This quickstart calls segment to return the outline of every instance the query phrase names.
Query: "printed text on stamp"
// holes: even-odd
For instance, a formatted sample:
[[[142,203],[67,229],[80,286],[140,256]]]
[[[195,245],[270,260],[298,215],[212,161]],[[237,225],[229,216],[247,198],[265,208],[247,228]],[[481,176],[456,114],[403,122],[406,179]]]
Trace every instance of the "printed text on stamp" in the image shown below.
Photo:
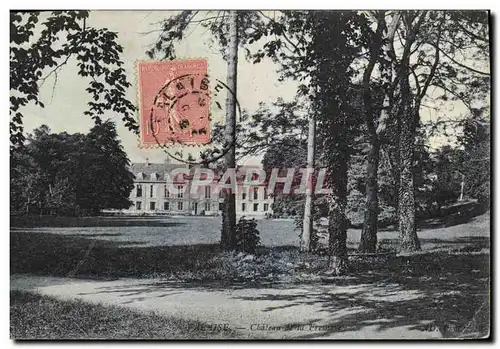
[[[209,82],[207,73],[208,65],[206,60],[183,60],[182,61],[138,62],[140,110],[141,144],[146,145],[164,145],[177,143],[189,145],[198,145],[210,143],[210,99]]]

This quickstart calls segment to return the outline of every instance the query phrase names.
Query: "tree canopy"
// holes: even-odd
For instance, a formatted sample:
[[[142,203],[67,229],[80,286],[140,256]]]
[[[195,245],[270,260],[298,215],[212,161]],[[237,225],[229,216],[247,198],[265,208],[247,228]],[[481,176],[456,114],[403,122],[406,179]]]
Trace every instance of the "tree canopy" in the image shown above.
[[[67,215],[96,214],[103,209],[124,209],[130,206],[129,196],[132,189],[134,176],[129,170],[129,160],[117,136],[115,124],[110,121],[105,121],[98,125],[94,126],[88,134],[51,133],[49,128],[43,125],[28,136],[23,152],[13,152],[11,159],[11,203],[13,212]]]
[[[138,132],[139,128],[134,115],[136,108],[126,97],[126,89],[131,86],[120,58],[123,48],[117,41],[117,33],[110,31],[106,28],[95,28],[85,25],[90,11],[54,11],[49,14],[35,11],[31,12],[10,12],[10,118],[10,143],[15,146],[22,144],[25,140],[23,124],[23,108],[31,102],[43,108],[45,104],[39,99],[40,86],[51,76],[55,78],[54,89],[57,82],[58,71],[71,59],[76,60],[78,68],[77,74],[88,81],[87,91],[89,95],[88,109],[83,114],[93,119],[97,125],[101,123],[102,116],[107,110],[120,114],[126,127],[134,132]]]

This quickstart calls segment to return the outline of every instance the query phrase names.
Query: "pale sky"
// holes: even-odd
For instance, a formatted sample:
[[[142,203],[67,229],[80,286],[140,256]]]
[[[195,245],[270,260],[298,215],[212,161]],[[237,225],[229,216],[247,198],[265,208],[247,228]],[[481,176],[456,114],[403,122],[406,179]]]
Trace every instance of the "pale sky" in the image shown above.
[[[30,132],[42,124],[47,124],[53,132],[87,132],[93,125],[93,120],[82,114],[87,108],[88,95],[85,89],[89,81],[76,75],[76,61],[70,61],[59,72],[53,95],[54,78],[50,77],[41,88],[40,96],[45,108],[30,105],[24,109],[25,116],[24,123],[26,132]],[[159,28],[159,24],[153,24],[170,16],[175,12],[167,11],[92,11],[86,25],[98,28],[105,27],[118,33],[118,41],[123,47],[122,59],[129,79],[133,86],[127,91],[127,98],[137,105],[137,81],[134,63],[138,60],[149,60],[145,52],[156,39],[158,33],[144,35],[143,33]],[[251,112],[257,109],[260,102],[272,103],[279,97],[292,100],[296,90],[296,84],[292,82],[278,82],[275,65],[268,58],[255,65],[245,60],[244,53],[240,50],[239,55],[237,97],[241,107]],[[188,28],[186,38],[176,48],[177,58],[199,57],[208,58],[209,75],[225,82],[227,74],[227,67],[217,47],[210,47],[209,42],[210,34],[201,26]],[[163,162],[167,155],[160,149],[139,149],[137,137],[123,126],[120,116],[109,112],[109,117],[116,121],[120,138],[129,157],[134,162],[144,162],[147,157],[152,162]],[[258,161],[258,159],[249,159],[249,161]]]
[[[82,114],[87,108],[88,95],[85,89],[89,81],[76,75],[76,62],[71,60],[59,72],[56,86],[53,77],[46,80],[40,91],[40,96],[45,108],[30,105],[24,109],[25,132],[29,132],[43,124],[47,124],[53,132],[87,132],[93,124],[93,120]],[[128,99],[137,105],[137,81],[135,67],[135,62],[139,60],[149,60],[145,53],[151,44],[155,42],[158,33],[143,34],[148,31],[159,29],[160,25],[156,23],[174,14],[170,11],[133,11],[91,11],[87,25],[99,28],[105,27],[118,33],[118,41],[123,47],[122,59],[125,64],[124,68],[132,85],[127,92]],[[271,104],[279,97],[290,101],[296,93],[296,82],[278,82],[277,66],[268,59],[264,59],[260,64],[253,64],[246,61],[242,49],[239,55],[237,97],[241,107],[251,112],[256,110],[260,102]],[[177,58],[202,57],[208,59],[210,76],[225,81],[227,67],[217,47],[211,47],[207,30],[200,25],[188,27],[187,36],[176,48]],[[144,162],[147,157],[152,162],[162,162],[169,156],[159,149],[141,149],[138,145],[138,138],[124,127],[120,116],[110,112],[106,116],[116,121],[118,132],[129,158],[134,162]],[[448,102],[439,106],[439,111],[427,108],[422,109],[421,116],[423,121],[442,116],[456,118],[465,113],[466,109],[461,102]],[[436,137],[429,142],[434,146],[438,146],[449,141],[444,137]],[[260,157],[247,159],[251,162],[260,162]]]

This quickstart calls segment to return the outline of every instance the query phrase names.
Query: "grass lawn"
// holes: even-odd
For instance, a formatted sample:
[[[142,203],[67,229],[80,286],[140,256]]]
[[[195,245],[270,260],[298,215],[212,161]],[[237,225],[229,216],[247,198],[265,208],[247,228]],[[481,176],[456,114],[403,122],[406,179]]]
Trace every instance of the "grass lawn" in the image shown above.
[[[425,328],[417,320],[431,318],[447,336],[454,338],[468,335],[482,337],[488,333],[490,308],[490,220],[488,214],[476,217],[464,224],[421,230],[419,236],[424,251],[407,255],[351,256],[348,275],[344,277],[329,277],[323,273],[328,256],[300,254],[296,246],[284,246],[260,247],[255,256],[221,253],[218,244],[166,245],[139,245],[100,237],[103,233],[99,227],[88,230],[89,234],[63,234],[46,232],[11,230],[10,241],[11,274],[24,273],[35,275],[87,278],[153,278],[158,277],[180,282],[178,287],[228,288],[233,286],[243,288],[312,284],[337,286],[388,285],[384,295],[391,297],[391,288],[395,285],[409,293],[416,292],[421,297],[390,302],[369,299],[361,295],[357,298],[322,295],[318,301],[324,308],[334,310],[360,306],[369,310],[363,315],[341,321],[355,329],[364,317],[366,321],[389,319]],[[11,332],[15,338],[152,338],[216,338],[227,333],[209,333],[179,320],[167,319],[154,315],[139,314],[119,308],[97,306],[76,302],[61,301],[27,293],[13,292],[11,296]],[[378,234],[384,249],[393,250],[397,245],[397,232],[385,231]],[[357,245],[356,231],[348,233],[350,253]],[[127,227],[121,227],[126,235]],[[306,297],[305,303],[312,301]]]
[[[121,339],[219,339],[238,338],[238,334],[228,328],[224,330],[214,329],[199,322],[189,321],[155,315],[136,312],[119,307],[111,306],[93,305],[79,301],[64,301],[30,292],[10,291],[10,330],[12,339],[112,339],[116,340]]]
[[[110,233],[102,226],[75,228],[84,229],[85,233],[72,231],[73,228],[46,228],[42,231],[35,228],[12,229],[10,236],[11,273],[26,273],[52,276],[98,278],[171,276],[183,278],[206,279],[220,279],[222,265],[216,261],[221,252],[218,243],[202,243],[205,232],[198,225],[209,220],[193,219],[190,227],[185,221],[177,227],[181,230],[172,232],[167,228],[175,228],[176,218],[156,218],[151,224],[171,224],[167,227],[151,226],[163,232],[162,245],[147,244],[137,244],[134,240],[147,239],[151,241],[156,239],[156,235],[148,232],[148,227],[126,226],[115,227],[120,232]],[[389,268],[388,272],[395,273],[412,269],[415,273],[452,268],[459,271],[462,262],[465,269],[468,263],[462,257],[450,255],[448,251],[466,253],[483,253],[482,261],[475,255],[473,264],[479,261],[482,266],[489,261],[489,215],[483,215],[475,218],[468,223],[447,227],[427,229],[418,232],[425,255],[408,258],[398,257],[384,263],[384,269]],[[281,274],[287,269],[293,268],[299,263],[312,265],[310,272],[314,273],[327,263],[327,257],[313,255],[305,256],[298,253],[297,247],[283,243],[272,246],[262,246],[257,253],[263,257],[255,263],[248,261],[250,265],[282,264],[276,272],[268,268],[268,273]],[[398,246],[397,231],[384,231],[379,233],[380,246],[385,250],[394,251]],[[194,239],[196,233],[201,236],[196,243],[181,245],[164,243],[189,230]],[[350,230],[348,234],[348,247],[354,254],[359,240],[359,230]],[[281,234],[295,235],[288,227],[289,222],[262,220],[263,224],[285,224],[281,229]],[[353,261],[353,274],[360,271],[358,261]],[[119,222],[118,218],[104,218],[105,225],[111,220]],[[127,237],[128,241],[116,239],[116,234]],[[370,271],[372,260],[362,268]],[[280,235],[264,230],[261,234]],[[285,243],[290,238],[278,238]],[[258,270],[260,276],[267,271]],[[99,218],[92,221],[101,224]],[[439,252],[440,258],[433,256]],[[448,265],[442,266],[443,260]],[[142,229],[140,233],[134,229]],[[235,275],[227,275],[229,279]]]
[[[126,216],[70,217],[29,216],[11,216],[11,230],[15,232],[46,233],[64,236],[81,237],[116,242],[116,246],[129,247],[175,246],[199,244],[218,244],[220,240],[221,228],[221,217],[177,216],[150,216],[144,217]],[[281,220],[261,219],[257,222],[262,244],[269,247],[288,245],[299,246],[299,233],[295,228],[293,220]]]

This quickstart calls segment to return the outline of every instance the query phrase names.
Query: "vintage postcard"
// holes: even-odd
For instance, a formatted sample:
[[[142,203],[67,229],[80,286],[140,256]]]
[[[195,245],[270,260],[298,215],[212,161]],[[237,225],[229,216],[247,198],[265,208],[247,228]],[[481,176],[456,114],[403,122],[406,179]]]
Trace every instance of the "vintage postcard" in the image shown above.
[[[490,213],[491,203],[491,119],[490,12],[483,10],[325,10],[101,11],[10,11],[10,335],[13,340],[65,339],[78,340],[100,339],[163,340],[186,339],[349,339],[488,339],[491,335]]]

